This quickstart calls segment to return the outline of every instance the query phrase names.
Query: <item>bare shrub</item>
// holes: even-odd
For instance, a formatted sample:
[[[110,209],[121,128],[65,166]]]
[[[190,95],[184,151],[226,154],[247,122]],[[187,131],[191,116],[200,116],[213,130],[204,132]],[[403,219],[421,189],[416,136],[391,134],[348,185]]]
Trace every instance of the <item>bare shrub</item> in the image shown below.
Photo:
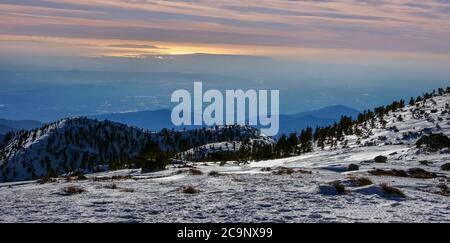
[[[437,187],[441,190],[437,193],[443,196],[445,196],[449,197],[450,195],[450,189],[446,184],[442,183],[437,185]]]
[[[373,183],[369,178],[365,177],[351,177],[350,180],[352,183],[353,184],[357,186],[363,186],[372,185]]]
[[[402,197],[406,197],[406,195],[399,189],[395,187],[390,186],[385,183],[381,183],[380,186],[384,193],[389,194],[390,194]]]
[[[291,168],[284,167],[280,167],[279,169],[278,167],[278,170],[273,172],[274,174],[279,175],[285,175],[285,174],[289,175],[295,172],[295,170]]]
[[[80,176],[67,176],[65,177],[66,181],[67,182],[78,181],[82,180],[86,180],[88,179],[87,177],[83,175],[78,175]]]
[[[79,194],[87,191],[83,188],[78,186],[68,186],[63,189],[63,193],[64,192],[69,195]]]
[[[203,173],[203,172],[197,169],[195,169],[191,168],[190,170],[189,168],[189,173],[192,175],[198,176],[196,175],[202,175]]]
[[[200,193],[198,192],[200,191],[193,186],[191,185],[187,185],[189,186],[185,186],[182,191],[184,192],[182,193],[193,194]]]
[[[215,176],[220,176],[221,174],[219,172],[215,171],[211,171],[207,174],[210,176],[217,177]]]
[[[427,179],[436,178],[437,176],[435,173],[429,172],[423,169],[419,168],[412,168],[408,170],[409,176],[409,177],[414,178],[423,179]]]
[[[130,192],[135,192],[135,190],[131,188],[123,188],[119,190],[122,192],[127,192],[132,193]]]
[[[115,176],[106,177],[108,176],[102,177],[97,177],[93,178],[93,181],[99,181],[97,182],[105,181],[122,180],[134,179],[132,175],[113,175]]]
[[[299,168],[296,172],[304,174],[312,174],[312,171],[300,169]]]
[[[37,181],[37,183],[42,184],[51,183],[56,182],[56,179],[52,177],[48,176],[46,176],[39,178]]]
[[[346,189],[344,185],[337,181],[338,182],[332,182],[331,184],[335,189],[338,194],[344,194],[346,191]]]
[[[312,172],[310,171],[301,169],[295,170],[292,168],[282,167],[278,167],[276,171],[273,171],[274,174],[279,175],[289,175],[295,173],[308,174],[312,174]]]
[[[111,184],[104,185],[103,188],[110,189],[117,189],[118,187],[115,183],[111,183]]]
[[[395,170],[397,169],[389,170],[380,169],[377,169],[369,171],[370,174],[377,176],[391,176],[404,177],[408,177],[408,174],[403,170]]]

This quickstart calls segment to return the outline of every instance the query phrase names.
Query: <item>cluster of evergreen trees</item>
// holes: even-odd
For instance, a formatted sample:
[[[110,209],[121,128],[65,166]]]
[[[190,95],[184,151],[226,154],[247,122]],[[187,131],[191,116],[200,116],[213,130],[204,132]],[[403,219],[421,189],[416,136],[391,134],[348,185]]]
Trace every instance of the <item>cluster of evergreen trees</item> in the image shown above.
[[[385,106],[379,106],[372,110],[365,110],[354,119],[348,116],[342,116],[340,120],[329,126],[312,128],[310,127],[304,128],[300,133],[282,134],[278,140],[273,144],[251,144],[248,140],[244,140],[239,153],[223,154],[218,158],[221,160],[256,160],[280,158],[289,156],[293,156],[313,151],[314,145],[323,150],[326,146],[330,149],[336,149],[339,145],[345,148],[348,141],[344,140],[346,135],[356,135],[362,138],[366,138],[371,135],[371,129],[375,128],[377,124],[381,124],[382,128],[386,126],[385,116],[392,112],[405,108],[405,100],[402,99]],[[440,88],[436,91],[424,94],[415,98],[410,99],[409,105],[414,106],[418,106],[422,102],[436,96],[440,96],[450,92],[450,86],[446,89]],[[217,158],[210,155],[206,160]],[[397,120],[402,121],[402,117],[398,115]]]
[[[19,174],[26,179],[34,179],[41,176],[55,176],[60,174],[73,172],[79,170],[84,170],[91,171],[96,170],[98,165],[108,165],[112,168],[117,168],[126,163],[131,158],[140,154],[144,145],[150,138],[149,134],[137,129],[128,126],[107,121],[98,122],[84,118],[76,118],[61,121],[46,125],[41,128],[28,131],[22,131],[8,134],[8,140],[5,146],[0,152],[0,159],[3,163],[0,167],[0,171],[2,179],[15,179]]]
[[[250,127],[237,125],[216,127],[179,131],[164,129],[160,132],[154,133],[122,124],[108,121],[99,121],[81,117],[62,120],[46,125],[41,128],[28,131],[12,132],[7,134],[5,138],[5,144],[0,150],[0,180],[13,180],[17,178],[26,179],[33,179],[43,176],[52,176],[79,171],[95,171],[104,166],[113,169],[140,167],[150,168],[158,164],[165,163],[176,154],[191,148],[205,144],[222,141],[233,141],[258,137],[258,130]]]
[[[41,128],[28,131],[12,132],[5,134],[4,141],[0,148],[0,180],[6,181],[15,179],[19,173],[28,175],[25,179],[33,179],[41,176],[56,175],[73,172],[79,170],[97,170],[99,165],[107,165],[109,169],[116,169],[130,167],[142,167],[151,170],[163,168],[166,163],[171,159],[223,161],[228,160],[246,161],[279,158],[296,155],[313,151],[313,147],[334,149],[339,146],[346,147],[347,143],[345,136],[354,134],[361,138],[368,137],[377,125],[386,126],[385,115],[405,107],[405,100],[399,100],[385,106],[380,106],[372,110],[365,110],[354,119],[343,115],[340,120],[329,126],[312,128],[308,127],[298,133],[284,134],[274,143],[267,142],[261,142],[258,129],[247,126],[234,125],[179,131],[164,129],[160,132],[154,133],[125,125],[108,121],[100,121],[83,118],[73,118],[45,125]],[[194,154],[199,152],[199,146],[218,142],[226,142],[227,147],[226,151],[219,148],[213,153],[209,152],[202,156],[189,156],[181,153],[194,147]],[[450,93],[450,88],[441,89],[410,99],[409,106],[418,107],[432,97]],[[421,109],[412,109],[413,116]],[[404,118],[397,116],[399,122]]]

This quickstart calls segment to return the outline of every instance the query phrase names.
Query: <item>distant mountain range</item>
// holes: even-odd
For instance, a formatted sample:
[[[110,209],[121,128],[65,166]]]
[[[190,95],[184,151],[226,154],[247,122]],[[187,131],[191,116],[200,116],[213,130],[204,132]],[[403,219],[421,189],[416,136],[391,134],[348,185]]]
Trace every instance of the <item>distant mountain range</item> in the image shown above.
[[[354,117],[355,119],[360,112],[355,109],[341,105],[332,105],[334,106],[329,106],[316,110],[308,111],[294,114],[284,115],[280,115],[280,129],[277,137],[284,133],[285,134],[295,132],[299,132],[306,127],[327,126],[339,121],[342,115]]]
[[[316,110],[302,112],[290,115],[290,116],[295,118],[308,117],[312,117],[326,119],[331,119],[335,120],[340,119],[341,115],[352,116],[354,119],[359,113],[359,111],[353,108],[341,105],[331,105],[333,106],[329,106]]]
[[[298,132],[307,127],[326,126],[338,121],[342,115],[350,116],[354,118],[359,114],[358,110],[348,107],[340,105],[336,105],[332,106],[329,106],[316,110],[286,115],[280,115],[280,129],[277,137],[284,133],[290,133],[296,131]],[[161,109],[163,110],[144,111],[121,113],[115,113],[98,115],[91,117],[101,120],[108,120],[127,124],[138,127],[155,131],[158,131],[164,128],[173,129],[183,129],[183,126],[177,127],[172,124],[171,119],[171,110]],[[186,129],[194,128],[194,126],[185,126]]]
[[[13,131],[26,130],[30,130],[35,128],[39,128],[43,126],[43,123],[33,120],[14,120],[0,119],[0,134],[5,134],[8,132]]]
[[[306,127],[327,126],[339,120],[342,115],[351,116],[355,119],[359,112],[359,111],[355,109],[341,105],[335,105],[322,108],[321,109],[285,115],[280,115],[280,129],[277,137],[284,133],[287,134],[295,131],[299,132]],[[91,116],[91,118],[102,120],[108,120],[154,131],[159,131],[164,128],[182,130],[183,128],[190,129],[195,128],[195,126],[174,126],[171,121],[171,111],[167,109],[162,109],[160,110],[144,111],[120,113],[114,113]],[[43,123],[33,120],[14,120],[0,119],[0,135],[3,135],[10,131],[29,130],[36,128],[42,127]]]
[[[162,110],[144,111],[131,112],[121,113],[117,113],[103,114],[90,117],[101,120],[108,120],[122,123],[154,131],[158,131],[164,128],[171,129],[177,127],[172,124],[171,119],[171,111],[166,109],[160,109]]]

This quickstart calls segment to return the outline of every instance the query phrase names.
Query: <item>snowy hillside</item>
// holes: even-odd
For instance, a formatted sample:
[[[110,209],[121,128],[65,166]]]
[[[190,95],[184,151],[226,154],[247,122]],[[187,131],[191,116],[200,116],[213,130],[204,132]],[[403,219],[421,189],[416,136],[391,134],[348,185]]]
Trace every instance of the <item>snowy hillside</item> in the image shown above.
[[[371,118],[353,124],[346,135],[325,136],[324,142],[315,139],[311,152],[306,152],[296,156],[240,163],[232,161],[224,162],[201,162],[169,166],[167,170],[144,174],[138,168],[90,174],[85,177],[74,177],[60,178],[48,181],[0,183],[0,222],[7,222],[450,222],[450,153],[449,149],[450,121],[450,92],[440,96],[436,96],[385,112],[376,112],[384,116],[366,116]],[[211,142],[188,151],[192,152],[217,150],[234,151],[239,145],[236,138],[230,138],[225,142]],[[200,137],[204,138],[207,133],[205,128]]]
[[[369,132],[368,136],[363,137],[359,140],[354,136],[348,138],[350,144],[356,141],[356,144],[360,143],[364,145],[370,145],[374,146],[381,145],[400,144],[413,145],[422,135],[439,134],[450,135],[450,103],[449,94],[444,94],[446,95],[433,97],[422,102],[417,102],[415,105],[407,107],[398,111],[387,114],[384,118],[385,123],[378,121],[373,128],[369,125],[357,127]]]
[[[234,160],[239,160],[239,152],[242,152],[243,148],[251,148],[257,145],[272,145],[276,142],[272,138],[262,135],[260,136],[251,138],[247,138],[229,141],[210,143],[200,146],[195,147],[186,151],[180,152],[180,158],[185,161],[205,161],[230,160],[235,156]]]
[[[146,141],[150,138],[148,133],[141,130],[124,125],[110,122],[100,122],[83,118],[72,118],[58,121],[54,123],[48,124],[41,128],[17,133],[4,147],[0,153],[0,160],[1,166],[0,181],[11,181],[35,179],[42,176],[55,176],[77,170],[88,171],[95,170],[95,166],[106,165],[116,161],[125,160],[139,155]]]
[[[382,117],[376,116],[372,120],[353,125],[353,134],[342,137],[327,142],[323,149],[315,143],[315,150],[322,150],[341,149],[345,150],[350,148],[393,145],[401,145],[408,148],[407,155],[419,155],[424,153],[429,155],[432,150],[440,154],[450,153],[449,148],[444,145],[436,147],[419,148],[415,146],[419,139],[425,136],[430,137],[441,135],[446,136],[450,136],[450,93],[446,93],[441,96],[436,96],[399,109],[393,112],[389,112]],[[404,153],[400,156],[406,156]]]
[[[6,144],[0,145],[0,181],[16,181],[36,179],[43,176],[56,176],[72,172],[79,172],[88,173],[108,168],[113,169],[124,168],[132,166],[133,159],[142,155],[150,142],[164,151],[173,152],[185,151],[195,146],[200,146],[208,143],[249,139],[261,138],[257,129],[245,126],[224,126],[182,131],[175,131],[164,129],[159,132],[152,132],[118,123],[107,121],[99,121],[80,117],[64,119],[30,131],[23,131],[13,134],[8,140]]]

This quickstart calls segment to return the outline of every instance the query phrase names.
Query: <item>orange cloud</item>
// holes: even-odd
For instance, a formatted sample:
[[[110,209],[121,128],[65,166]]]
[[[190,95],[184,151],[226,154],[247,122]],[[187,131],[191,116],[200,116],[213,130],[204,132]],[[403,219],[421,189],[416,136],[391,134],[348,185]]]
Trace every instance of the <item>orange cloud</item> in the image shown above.
[[[55,54],[59,51],[68,55],[79,53],[83,55],[124,55],[131,56],[188,54],[192,53],[233,54],[299,57],[323,57],[329,55],[366,56],[418,56],[437,57],[450,55],[450,4],[440,1],[397,0],[389,1],[359,1],[353,0],[331,1],[293,1],[255,0],[243,1],[223,0],[173,1],[73,0],[54,0],[42,1],[4,0],[0,5],[0,52],[14,53],[13,39],[33,43],[28,49],[36,48],[35,53],[50,51]],[[56,48],[65,45],[68,49]],[[53,44],[56,50],[51,50]]]

